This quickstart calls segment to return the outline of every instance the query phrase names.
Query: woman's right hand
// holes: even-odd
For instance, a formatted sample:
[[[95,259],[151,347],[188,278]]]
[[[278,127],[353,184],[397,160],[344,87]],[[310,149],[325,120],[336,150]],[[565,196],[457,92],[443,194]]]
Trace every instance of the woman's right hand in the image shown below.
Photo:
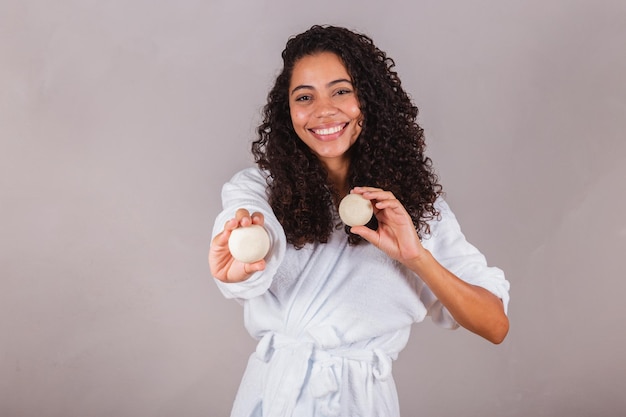
[[[227,221],[224,227],[224,230],[215,236],[211,243],[208,258],[210,269],[213,276],[223,282],[240,282],[246,280],[255,272],[265,269],[266,264],[264,259],[253,263],[245,263],[235,260],[230,252],[228,245],[228,241],[233,230],[240,227],[245,227],[254,224],[263,226],[264,222],[263,214],[256,212],[251,215],[248,210],[241,208],[236,211],[235,217]]]

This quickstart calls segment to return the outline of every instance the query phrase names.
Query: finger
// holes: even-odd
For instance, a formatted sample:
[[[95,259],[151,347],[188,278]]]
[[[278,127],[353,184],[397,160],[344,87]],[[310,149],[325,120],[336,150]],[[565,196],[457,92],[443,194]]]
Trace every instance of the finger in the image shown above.
[[[264,216],[262,213],[258,212],[254,212],[251,217],[252,221],[252,224],[260,225],[263,226],[264,222]]]
[[[378,247],[380,236],[378,232],[369,228],[365,226],[354,226],[350,228],[350,232],[358,235]]]
[[[249,269],[250,273],[254,273],[255,272],[264,270],[266,265],[266,262],[263,258],[262,260],[252,263],[248,264]]]
[[[256,272],[264,270],[266,266],[266,262],[263,258],[262,260],[251,263],[243,263],[242,266],[243,271],[245,276],[249,276]]]
[[[231,233],[238,225],[237,220],[233,218],[225,222],[222,232],[216,234],[212,241],[214,243],[222,246],[227,243]]]
[[[375,207],[380,210],[387,209],[398,209],[402,207],[403,207],[400,201],[396,199],[378,200],[378,198],[375,204]]]
[[[392,192],[383,190],[383,189],[372,187],[355,187],[351,192],[357,193],[361,195],[365,198],[369,200],[373,203],[380,201],[391,200],[396,200],[396,198]]]
[[[243,226],[248,226],[253,223],[250,214],[248,210],[243,208],[240,208],[236,211],[235,216],[236,221],[237,219],[237,224]]]
[[[232,218],[225,222],[224,228],[223,230],[227,232],[230,232],[236,228],[237,228],[238,224],[238,220],[236,218]]]
[[[362,193],[366,192],[383,191],[383,189],[376,187],[361,186],[357,186],[352,189],[351,192],[362,194]]]
[[[388,200],[392,200],[397,199],[392,192],[379,189],[372,189],[363,191],[362,196],[370,200],[375,200],[379,201]]]

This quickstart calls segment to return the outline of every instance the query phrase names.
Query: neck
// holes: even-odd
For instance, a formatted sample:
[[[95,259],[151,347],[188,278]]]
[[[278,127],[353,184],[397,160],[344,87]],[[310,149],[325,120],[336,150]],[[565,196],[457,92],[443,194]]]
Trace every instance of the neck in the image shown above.
[[[343,198],[343,197],[349,193],[348,176],[349,164],[349,160],[343,160],[341,161],[322,161],[328,173],[328,178],[330,182],[333,186],[335,190],[339,193],[339,199]]]

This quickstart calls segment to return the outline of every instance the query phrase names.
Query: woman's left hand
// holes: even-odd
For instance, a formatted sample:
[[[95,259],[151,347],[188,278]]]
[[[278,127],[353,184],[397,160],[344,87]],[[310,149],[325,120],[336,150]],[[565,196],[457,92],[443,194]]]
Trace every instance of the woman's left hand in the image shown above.
[[[361,195],[372,202],[374,213],[378,221],[378,229],[374,231],[365,226],[353,226],[350,231],[362,237],[383,251],[390,257],[403,263],[418,259],[423,256],[425,250],[422,245],[414,225],[410,216],[402,204],[391,192],[371,187],[355,187],[351,192]]]

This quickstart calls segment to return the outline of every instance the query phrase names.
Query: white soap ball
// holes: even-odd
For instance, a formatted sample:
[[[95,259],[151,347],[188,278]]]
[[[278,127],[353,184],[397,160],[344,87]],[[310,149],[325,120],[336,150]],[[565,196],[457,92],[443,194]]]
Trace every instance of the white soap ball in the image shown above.
[[[232,231],[228,243],[229,249],[233,257],[237,260],[246,263],[252,263],[261,260],[267,255],[270,247],[270,239],[268,233],[262,226],[253,224],[245,227],[240,227]]]
[[[373,213],[373,208],[371,201],[358,194],[349,194],[343,198],[339,206],[339,216],[344,223],[349,226],[359,226],[367,224],[371,220]]]

